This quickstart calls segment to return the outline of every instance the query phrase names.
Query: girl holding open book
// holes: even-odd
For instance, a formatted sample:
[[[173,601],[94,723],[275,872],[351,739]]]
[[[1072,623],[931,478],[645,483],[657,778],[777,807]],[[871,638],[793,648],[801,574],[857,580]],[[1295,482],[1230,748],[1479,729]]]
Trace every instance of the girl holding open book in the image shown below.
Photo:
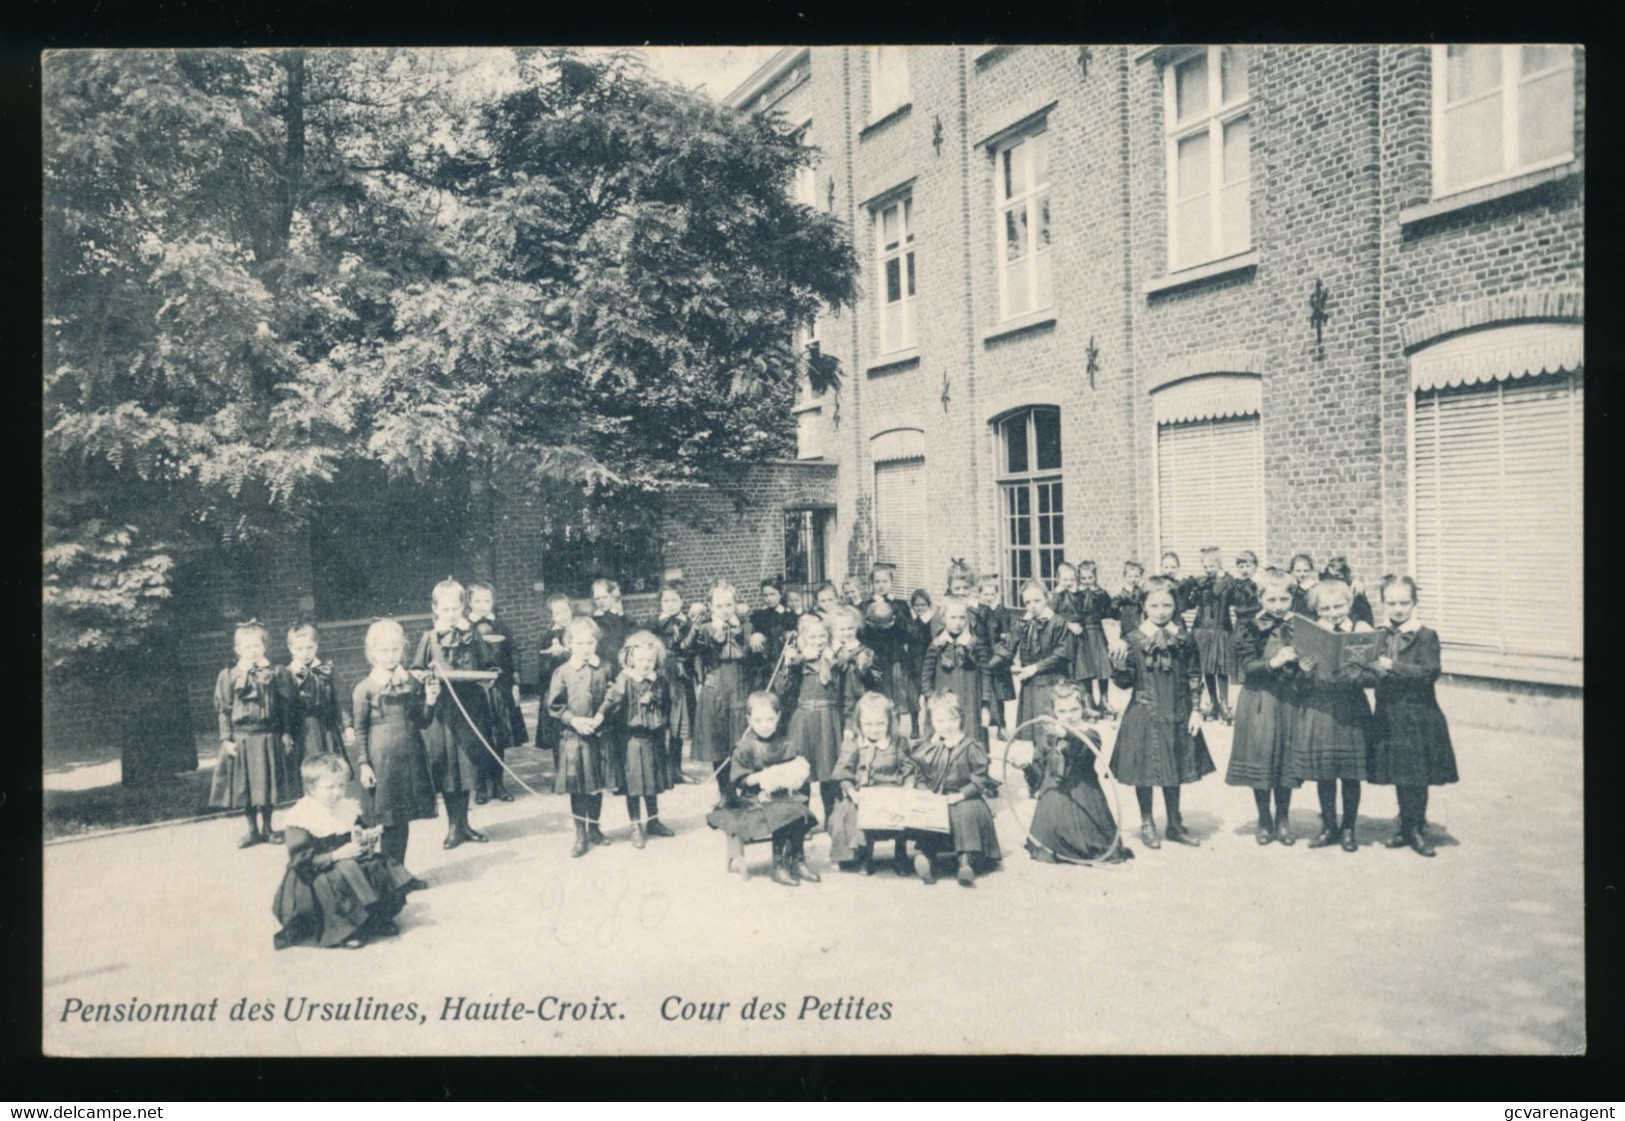
[[[1306,650],[1302,623],[1295,637],[1295,653],[1302,672],[1284,775],[1286,782],[1315,781],[1321,809],[1322,829],[1308,844],[1312,849],[1338,844],[1349,853],[1357,851],[1356,827],[1362,782],[1366,777],[1367,732],[1371,714],[1363,690],[1376,679],[1368,666],[1346,663],[1329,674]],[[1353,596],[1348,584],[1324,579],[1307,590],[1307,603],[1316,613],[1319,627],[1338,634],[1372,629],[1348,618]],[[1266,649],[1266,658],[1271,660],[1280,649],[1280,640],[1274,637]],[[1341,786],[1343,810],[1340,823],[1336,800]]]

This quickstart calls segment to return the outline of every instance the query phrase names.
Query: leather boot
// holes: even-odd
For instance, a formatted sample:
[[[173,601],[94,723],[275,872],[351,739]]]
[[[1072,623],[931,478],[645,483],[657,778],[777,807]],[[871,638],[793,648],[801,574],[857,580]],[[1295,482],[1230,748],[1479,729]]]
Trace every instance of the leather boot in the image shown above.
[[[1419,826],[1411,831],[1409,842],[1411,848],[1420,855],[1426,857],[1432,857],[1436,855],[1436,851],[1428,840],[1424,831]]]
[[[961,886],[973,887],[976,879],[976,874],[972,863],[972,859],[969,853],[961,853],[958,858],[957,881]]]
[[[779,842],[775,841],[773,847],[773,862],[771,878],[773,882],[784,886],[799,887],[799,882],[787,866],[787,859],[784,846]]]
[[[656,817],[651,817],[647,822],[644,830],[649,837],[672,837],[676,835]]]
[[[575,822],[575,839],[570,855],[574,858],[584,856],[588,849],[587,830],[584,822],[578,819]]]
[[[632,846],[636,849],[643,849],[646,843],[644,825],[640,822],[633,822],[631,826],[631,840]]]

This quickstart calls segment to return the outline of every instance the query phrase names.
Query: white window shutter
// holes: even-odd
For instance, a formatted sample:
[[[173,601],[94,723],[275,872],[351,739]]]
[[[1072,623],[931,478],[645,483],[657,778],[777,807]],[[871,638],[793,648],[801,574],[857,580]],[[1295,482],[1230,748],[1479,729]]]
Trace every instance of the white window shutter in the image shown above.
[[[1179,555],[1183,575],[1200,573],[1200,550],[1207,545],[1220,546],[1226,567],[1233,566],[1235,554],[1242,549],[1264,551],[1263,460],[1261,422],[1257,415],[1215,418],[1160,425],[1157,436],[1159,557],[1147,558],[1150,571],[1159,571],[1160,553],[1170,549]]]
[[[875,464],[875,517],[877,561],[895,566],[894,595],[907,598],[916,588],[929,587],[925,570],[925,462],[923,457],[885,462]]]

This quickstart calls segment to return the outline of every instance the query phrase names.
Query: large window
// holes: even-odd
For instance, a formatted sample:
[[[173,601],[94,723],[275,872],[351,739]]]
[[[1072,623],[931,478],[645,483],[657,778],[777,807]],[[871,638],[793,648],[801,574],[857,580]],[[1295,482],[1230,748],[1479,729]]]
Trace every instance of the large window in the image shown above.
[[[913,347],[916,342],[915,318],[916,268],[915,244],[911,197],[906,197],[877,208],[873,213],[877,244],[877,272],[879,276],[879,349],[882,354]]]
[[[1053,588],[1057,566],[1063,561],[1065,538],[1062,494],[1060,420],[1058,408],[1038,407],[1019,412],[998,423],[1002,535],[1005,555],[1006,601],[1013,605],[1020,603],[1020,584],[1035,576]]]
[[[1250,210],[1250,139],[1248,53],[1241,47],[1209,46],[1175,60],[1165,68],[1166,157],[1169,176],[1169,270],[1173,271],[1244,252],[1251,247]]]
[[[1001,318],[1010,318],[1052,305],[1050,179],[1046,132],[1039,131],[1009,141],[995,149],[995,218]]]
[[[785,559],[785,579],[787,586],[811,587],[826,580],[826,544],[831,513],[828,509],[803,509],[786,511],[784,525]]]
[[[1573,50],[1567,46],[1523,45],[1450,45],[1433,47],[1433,163],[1435,195],[1446,195],[1505,177],[1564,163],[1573,156],[1575,98]]]
[[[1438,631],[1447,651],[1447,671],[1488,659],[1500,659],[1498,675],[1543,679],[1567,663],[1572,684],[1583,648],[1583,381],[1579,364],[1579,327],[1570,327],[1572,342],[1548,324],[1479,332],[1418,353],[1411,361],[1416,386],[1413,438],[1414,574],[1421,589],[1418,616]],[[1478,339],[1506,341],[1494,350],[1473,346]]]
[[[906,48],[898,46],[877,46],[868,48],[869,92],[868,120],[873,123],[909,101],[909,78]]]

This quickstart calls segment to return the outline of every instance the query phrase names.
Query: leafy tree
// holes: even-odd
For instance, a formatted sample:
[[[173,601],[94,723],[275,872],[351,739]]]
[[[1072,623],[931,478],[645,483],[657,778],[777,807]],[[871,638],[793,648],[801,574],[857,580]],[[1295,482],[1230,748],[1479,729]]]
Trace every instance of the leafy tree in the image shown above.
[[[741,116],[648,76],[634,57],[553,52],[284,51],[71,51],[48,56],[45,69],[47,586],[46,661],[64,671],[141,645],[166,615],[172,575],[188,555],[251,547],[306,513],[346,462],[369,461],[427,485],[521,475],[533,485],[647,494],[718,465],[786,453],[792,444],[788,413],[803,366],[790,337],[818,306],[850,302],[856,258],[834,218],[789,201],[790,180],[810,154],[777,118]],[[811,375],[830,382],[836,371],[819,363]]]

